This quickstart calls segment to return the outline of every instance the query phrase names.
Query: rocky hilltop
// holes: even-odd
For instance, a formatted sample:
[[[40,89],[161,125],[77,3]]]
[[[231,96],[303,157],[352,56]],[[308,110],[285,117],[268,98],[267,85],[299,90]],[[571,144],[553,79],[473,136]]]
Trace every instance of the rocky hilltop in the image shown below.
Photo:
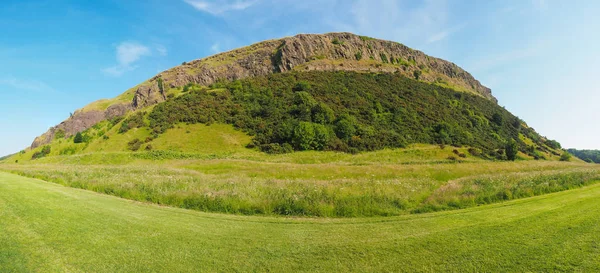
[[[132,96],[121,96],[113,101],[107,101],[83,108],[75,112],[71,117],[34,140],[30,147],[34,148],[51,142],[56,132],[62,130],[68,137],[86,129],[103,120],[124,115],[129,111],[144,108],[165,101],[167,90],[184,86],[190,82],[207,86],[219,81],[227,81],[271,74],[298,71],[325,70],[330,71],[351,71],[385,73],[399,73],[423,81],[465,92],[470,92],[495,101],[490,89],[484,86],[470,74],[453,63],[427,55],[396,42],[381,40],[349,33],[330,33],[326,34],[302,34],[275,40],[271,40],[186,63],[163,72],[127,92]]]

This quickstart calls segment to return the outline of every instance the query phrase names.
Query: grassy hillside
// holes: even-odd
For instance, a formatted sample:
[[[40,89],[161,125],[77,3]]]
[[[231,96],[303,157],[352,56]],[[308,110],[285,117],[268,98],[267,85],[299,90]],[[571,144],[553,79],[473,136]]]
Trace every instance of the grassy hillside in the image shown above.
[[[0,174],[0,272],[123,272],[261,271],[268,270],[277,272],[302,271],[318,272],[345,271],[402,271],[411,272],[454,271],[472,272],[477,271],[529,272],[570,271],[595,272],[600,270],[600,226],[596,224],[600,214],[600,184],[564,192],[459,211],[383,218],[332,220],[226,216],[143,204],[8,174]]]
[[[564,153],[557,142],[544,138],[512,114],[488,99],[417,81],[400,75],[313,71],[305,72],[283,73],[231,82],[220,82],[207,87],[191,84],[165,91],[170,95],[167,101],[129,114],[125,117],[103,121],[81,133],[79,139],[58,134],[50,144],[18,154],[9,160],[21,162],[48,156],[82,154],[101,152],[156,151],[215,154],[248,153],[259,151],[275,154],[306,150],[339,151],[353,153],[403,147],[418,143],[438,144],[474,148],[455,155],[456,159],[470,155],[490,160],[525,159],[558,159]]]

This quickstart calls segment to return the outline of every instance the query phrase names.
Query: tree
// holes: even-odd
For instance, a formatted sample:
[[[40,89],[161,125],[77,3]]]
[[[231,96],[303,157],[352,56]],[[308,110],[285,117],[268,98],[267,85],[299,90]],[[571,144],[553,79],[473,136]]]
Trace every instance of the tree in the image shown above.
[[[356,127],[355,122],[353,118],[347,115],[345,115],[342,117],[336,122],[335,127],[335,132],[339,139],[349,139],[356,134]]]
[[[491,120],[493,123],[499,126],[502,126],[503,122],[503,118],[501,114],[497,113],[494,113]]]
[[[82,143],[84,139],[83,138],[83,134],[82,136],[81,132],[79,132],[75,135],[74,139],[74,143]]]
[[[422,71],[420,70],[416,70],[413,72],[413,76],[414,76],[416,80],[419,80],[421,75],[422,75]]]
[[[515,161],[518,151],[517,144],[515,140],[514,139],[510,139],[507,143],[505,147],[505,153],[507,157],[507,159],[511,161]]]
[[[308,122],[300,122],[294,130],[292,142],[297,150],[309,150],[314,147],[315,133],[314,127],[312,123]]]
[[[571,160],[571,156],[572,157],[570,153],[566,152],[565,152],[561,155],[560,160],[560,161],[564,161],[567,162]]]

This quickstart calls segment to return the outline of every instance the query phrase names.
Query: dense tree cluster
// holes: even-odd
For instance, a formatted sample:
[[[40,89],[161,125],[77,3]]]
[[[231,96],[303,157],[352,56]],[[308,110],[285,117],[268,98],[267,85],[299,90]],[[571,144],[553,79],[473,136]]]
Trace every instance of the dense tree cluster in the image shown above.
[[[153,108],[149,115],[150,126],[157,135],[179,123],[229,123],[255,137],[252,144],[264,151],[275,153],[297,150],[330,150],[353,152],[402,147],[409,143],[427,143],[460,146],[465,145],[482,149],[482,156],[515,160],[517,150],[532,154],[537,149],[548,149],[545,140],[505,109],[485,98],[421,82],[395,74],[373,74],[350,72],[332,72],[315,71],[309,72],[281,73],[226,83],[219,83],[219,89],[185,88],[191,91],[162,103]],[[519,137],[519,132],[534,140],[536,147],[529,147]]]
[[[600,163],[600,150],[586,150],[568,149],[567,151],[571,154],[589,163]]]

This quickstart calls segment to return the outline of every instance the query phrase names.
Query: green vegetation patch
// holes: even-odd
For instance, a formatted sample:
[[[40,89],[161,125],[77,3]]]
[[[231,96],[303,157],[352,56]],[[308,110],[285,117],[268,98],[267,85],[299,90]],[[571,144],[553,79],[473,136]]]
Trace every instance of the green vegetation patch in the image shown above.
[[[209,214],[138,203],[8,174],[0,175],[0,272],[70,271],[75,272],[183,272],[227,270],[245,272],[261,271],[282,272],[351,272],[388,271],[392,268],[409,272],[441,272],[458,270],[469,272],[533,272],[537,271],[596,272],[600,267],[599,255],[600,227],[597,223],[600,216],[600,184],[570,191],[459,211],[420,215],[412,215],[381,219],[290,219]]]
[[[480,96],[462,93],[391,74],[370,74],[350,72],[319,72],[315,71],[280,74],[220,84],[221,91],[196,90],[164,102],[153,108],[149,115],[150,127],[156,134],[162,134],[179,123],[202,124],[223,123],[230,124],[253,137],[251,147],[257,147],[263,151],[274,153],[305,150],[326,150],[348,152],[352,153],[402,147],[412,143],[425,143],[475,147],[486,151],[481,155],[493,158],[516,159],[503,154],[507,144],[515,141],[517,151],[528,153],[528,146],[519,136],[524,133],[546,152],[552,150],[533,129],[523,127],[519,119],[498,105]],[[414,77],[419,78],[420,72]]]

